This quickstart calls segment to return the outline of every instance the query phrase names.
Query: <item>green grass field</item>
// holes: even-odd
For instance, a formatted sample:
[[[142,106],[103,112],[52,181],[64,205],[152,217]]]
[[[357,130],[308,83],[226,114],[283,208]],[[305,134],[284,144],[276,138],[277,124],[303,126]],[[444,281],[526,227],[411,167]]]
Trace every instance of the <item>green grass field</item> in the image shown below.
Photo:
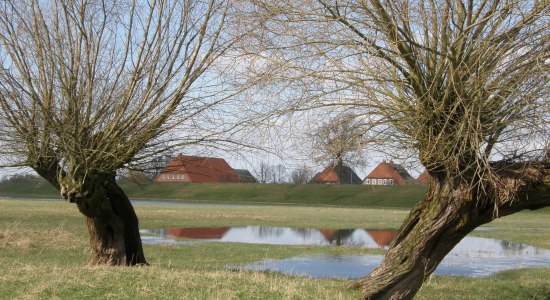
[[[0,299],[279,299],[357,299],[360,291],[344,288],[352,281],[340,279],[311,279],[266,272],[232,271],[230,267],[259,261],[266,258],[280,258],[319,253],[349,254],[380,253],[379,250],[369,250],[352,247],[280,246],[227,243],[200,243],[187,246],[145,245],[146,256],[151,265],[147,267],[87,267],[88,238],[83,219],[74,205],[61,201],[0,200]],[[169,227],[235,226],[254,225],[329,228],[397,228],[407,213],[408,209],[394,209],[350,207],[263,205],[223,206],[172,206],[136,205],[136,211],[140,219],[140,227],[151,229]],[[432,277],[423,287],[415,299],[547,299],[550,295],[550,267],[507,271],[488,278]],[[488,237],[504,236],[512,240],[550,249],[550,231],[540,229],[549,227],[550,209],[526,211],[489,224],[494,230],[475,233]]]
[[[314,205],[373,207],[401,207],[410,208],[421,199],[425,192],[426,187],[422,185],[413,185],[401,187],[393,186],[379,186],[375,187],[359,185],[331,185],[303,184],[299,185],[283,184],[244,184],[234,183],[226,184],[222,183],[212,184],[182,183],[159,183],[140,185],[132,183],[120,183],[122,187],[131,199],[143,199],[188,202],[271,204]],[[35,198],[37,194],[42,198],[59,198],[59,193],[45,181],[23,181],[15,184],[0,181],[0,196]]]

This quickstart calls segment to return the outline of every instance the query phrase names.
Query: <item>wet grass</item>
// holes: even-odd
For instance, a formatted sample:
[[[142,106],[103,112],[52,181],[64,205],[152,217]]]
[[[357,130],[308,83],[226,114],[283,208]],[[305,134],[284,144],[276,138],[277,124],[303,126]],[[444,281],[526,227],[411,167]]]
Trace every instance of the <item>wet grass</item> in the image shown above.
[[[187,246],[145,245],[146,255],[152,266],[135,268],[118,267],[112,268],[86,266],[88,238],[82,217],[73,205],[60,201],[48,201],[0,200],[0,299],[98,299],[357,299],[360,291],[344,289],[352,281],[340,279],[313,279],[287,276],[275,273],[234,271],[232,267],[271,258],[281,258],[318,253],[351,254],[380,253],[376,251],[349,247],[289,246],[254,245],[231,243],[199,243]],[[408,212],[404,209],[389,210],[379,209],[284,206],[245,206],[171,207],[135,205],[142,228],[260,225],[326,228],[397,228]],[[550,294],[550,268],[503,271],[490,278],[433,277],[418,294],[417,299],[547,299]],[[521,237],[516,228],[528,225],[532,228],[548,228],[550,209],[526,212],[502,219],[489,226],[495,229],[478,233],[485,235],[508,235],[513,241]],[[543,246],[548,239],[543,230],[533,231],[533,235],[525,238],[528,244]]]

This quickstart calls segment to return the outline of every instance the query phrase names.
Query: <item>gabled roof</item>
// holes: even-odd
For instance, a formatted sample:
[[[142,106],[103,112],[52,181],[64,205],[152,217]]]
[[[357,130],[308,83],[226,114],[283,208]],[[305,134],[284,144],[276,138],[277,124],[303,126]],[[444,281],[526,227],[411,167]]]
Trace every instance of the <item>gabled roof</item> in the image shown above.
[[[228,227],[222,227],[218,228],[172,228],[166,229],[166,234],[170,236],[183,238],[198,239],[220,239],[231,229]]]
[[[330,166],[326,168],[321,172],[317,173],[310,181],[310,183],[330,183],[353,184],[361,184],[362,182],[355,172],[350,167],[343,165],[340,172],[339,166]],[[340,175],[341,177],[339,181]]]
[[[321,229],[320,231],[321,233],[330,244],[336,245],[340,245],[344,244],[347,239],[352,235],[355,230],[356,229],[341,229],[337,230],[325,229]]]
[[[321,172],[316,173],[316,175],[312,178],[310,182],[313,183],[338,183],[338,176],[335,171],[328,169],[326,169]]]
[[[398,164],[395,164],[392,162],[389,163],[392,164],[394,168],[399,174],[402,178],[406,180],[408,179],[412,179],[412,177],[408,172],[403,166]]]
[[[417,179],[418,182],[423,183],[427,183],[430,177],[430,176],[427,171],[426,169]]]
[[[370,230],[366,230],[366,231],[373,239],[377,244],[379,246],[383,248],[389,246],[391,243],[396,237],[398,233],[399,232],[395,230],[377,229],[368,229]]]
[[[373,179],[392,179],[399,185],[403,184],[404,180],[412,179],[412,177],[406,170],[403,166],[389,162],[384,161],[378,165],[366,178]]]
[[[224,159],[220,158],[203,157],[179,155],[162,170],[160,174],[173,173],[185,173],[189,178],[189,182],[240,182],[239,176],[229,165]]]
[[[249,170],[243,169],[234,169],[234,170],[238,175],[240,177],[240,181],[244,183],[256,183],[257,181],[255,177],[251,174]]]

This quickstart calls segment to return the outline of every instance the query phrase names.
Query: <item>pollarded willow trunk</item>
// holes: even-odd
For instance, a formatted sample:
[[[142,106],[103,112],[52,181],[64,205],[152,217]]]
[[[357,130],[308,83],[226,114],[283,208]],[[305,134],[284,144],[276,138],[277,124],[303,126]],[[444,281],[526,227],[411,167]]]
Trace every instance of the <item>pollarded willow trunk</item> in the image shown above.
[[[107,196],[110,200],[114,212],[122,221],[124,225],[124,234],[126,265],[146,265],[147,263],[144,255],[141,238],[139,230],[139,225],[137,216],[133,207],[128,197],[118,185],[113,177],[107,188]]]
[[[125,265],[126,253],[124,237],[124,224],[119,217],[111,213],[111,216],[90,217],[86,216],[86,223],[90,237],[90,245],[91,251],[90,260],[90,264],[97,265]]]
[[[62,195],[70,201],[76,203],[79,210],[85,217],[90,237],[91,257],[90,264],[127,265],[147,264],[144,255],[139,230],[137,217],[129,199],[116,183],[114,176],[105,181],[90,181],[81,187],[79,193],[66,192]]]
[[[79,210],[85,217],[87,226],[90,236],[91,258],[91,264],[126,265],[142,265],[147,264],[144,255],[138,223],[138,219],[130,200],[116,182],[115,175],[91,176],[83,176],[86,180],[77,180],[68,177],[67,173],[61,168],[56,160],[41,159],[33,166],[34,170],[61,192],[62,197],[72,203],[76,203]]]
[[[531,180],[529,176],[518,176],[518,173],[511,173],[499,179],[502,190],[487,193],[487,190],[473,190],[468,181],[461,180],[439,181],[433,180],[425,197],[410,213],[400,229],[400,233],[393,242],[380,265],[367,276],[357,282],[352,286],[363,288],[362,299],[412,299],[427,277],[431,275],[442,260],[464,237],[479,225],[489,222],[497,217],[495,209],[498,208],[498,217],[508,215],[527,208],[535,209],[550,205],[550,187],[543,179],[548,176],[548,167],[536,170],[536,175]],[[510,187],[516,193],[515,197],[509,198]]]
[[[356,285],[364,288],[363,299],[411,299],[421,286],[425,278],[431,274],[446,254],[470,231],[475,227],[468,221],[467,213],[470,194],[468,186],[461,184],[446,183],[432,183],[426,196],[411,212],[403,224],[398,235],[390,247],[382,263],[367,276],[359,281]]]

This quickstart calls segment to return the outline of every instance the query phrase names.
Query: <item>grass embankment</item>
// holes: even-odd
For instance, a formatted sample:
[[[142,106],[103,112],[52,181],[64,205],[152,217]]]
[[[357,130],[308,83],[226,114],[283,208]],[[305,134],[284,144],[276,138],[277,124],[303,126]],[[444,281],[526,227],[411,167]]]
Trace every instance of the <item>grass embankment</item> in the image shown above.
[[[261,299],[357,299],[360,291],[344,289],[352,281],[340,279],[314,279],[285,276],[277,273],[232,271],[228,267],[259,261],[266,258],[279,258],[318,253],[359,254],[373,251],[351,247],[287,246],[255,245],[227,243],[199,243],[187,246],[145,245],[146,256],[152,266],[135,268],[118,267],[114,268],[86,266],[87,242],[88,237],[82,217],[73,205],[60,201],[0,201],[0,282],[0,298],[35,299],[43,298],[74,299]],[[382,209],[282,206],[168,206],[135,205],[142,228],[162,228],[172,226],[198,226],[260,225],[328,228],[397,228],[407,213],[406,209]],[[419,293],[416,299],[546,299],[550,294],[550,267],[502,272],[493,277],[481,279],[448,277],[434,277],[427,282]],[[525,212],[501,220],[492,226],[496,229],[482,233],[507,235],[519,227],[547,228],[550,211],[546,210]],[[550,248],[550,236],[548,231],[537,230],[525,242]]]
[[[60,197],[58,191],[50,184],[46,181],[41,179],[37,179],[35,180],[18,180],[13,182],[11,181],[0,181],[0,197],[19,197],[36,199],[39,198],[43,199],[44,198],[55,199]]]
[[[426,187],[422,185],[413,185],[400,187],[394,186],[379,186],[375,187],[359,185],[320,185],[302,184],[298,185],[286,184],[241,184],[237,183],[225,184],[221,183],[213,184],[179,183],[152,183],[141,185],[130,183],[120,183],[122,187],[131,199],[142,199],[187,202],[232,203],[277,204],[349,206],[368,207],[401,207],[410,208],[421,199],[425,192]],[[47,198],[59,198],[59,193],[46,182],[36,181],[26,181],[15,183],[0,183],[0,196],[36,198],[35,194]]]

